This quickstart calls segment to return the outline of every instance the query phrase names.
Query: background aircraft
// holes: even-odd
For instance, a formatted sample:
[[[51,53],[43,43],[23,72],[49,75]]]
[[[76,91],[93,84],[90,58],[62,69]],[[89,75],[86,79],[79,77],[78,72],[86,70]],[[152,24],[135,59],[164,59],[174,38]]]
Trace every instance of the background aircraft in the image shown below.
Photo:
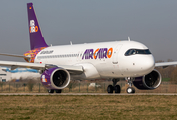
[[[17,68],[13,70],[10,69],[12,68],[6,67],[0,67],[2,71],[8,72],[12,74],[8,74],[9,78],[8,76],[9,79],[6,79],[6,81],[15,80],[23,79],[23,80],[31,78],[29,79],[35,79],[41,76],[40,75],[40,74],[38,70],[27,68]]]

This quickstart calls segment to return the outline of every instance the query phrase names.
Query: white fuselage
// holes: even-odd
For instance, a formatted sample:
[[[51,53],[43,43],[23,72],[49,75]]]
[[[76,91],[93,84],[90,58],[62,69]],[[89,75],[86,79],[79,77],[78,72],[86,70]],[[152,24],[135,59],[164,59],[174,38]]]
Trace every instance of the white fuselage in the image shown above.
[[[111,78],[135,77],[143,76],[151,72],[154,68],[155,64],[154,57],[150,54],[136,54],[132,53],[131,55],[125,55],[126,52],[131,49],[144,50],[148,50],[148,48],[144,45],[138,42],[132,41],[117,41],[113,42],[109,42],[91,43],[82,44],[68,45],[56,46],[48,47],[39,52],[36,57],[35,60],[36,63],[41,63],[58,65],[82,65],[84,69],[84,73],[81,75],[76,76],[76,78],[89,79]]]

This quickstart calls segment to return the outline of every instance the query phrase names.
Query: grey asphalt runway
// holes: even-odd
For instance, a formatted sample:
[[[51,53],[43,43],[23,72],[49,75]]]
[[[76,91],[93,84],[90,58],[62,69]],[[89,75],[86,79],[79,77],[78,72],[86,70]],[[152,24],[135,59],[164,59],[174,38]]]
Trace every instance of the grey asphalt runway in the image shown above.
[[[33,96],[36,95],[41,96],[45,96],[49,95],[47,96],[54,95],[60,95],[65,96],[70,95],[68,96],[74,95],[78,96],[85,95],[113,95],[117,96],[124,95],[166,95],[164,96],[173,95],[177,95],[177,93],[142,93],[128,94],[127,93],[115,94],[101,93],[60,93],[62,94],[55,93],[51,94],[47,93],[0,93],[0,95],[4,95],[8,96],[8,95],[12,96],[15,95],[13,96],[19,95],[23,95],[21,96],[25,95],[29,95]]]

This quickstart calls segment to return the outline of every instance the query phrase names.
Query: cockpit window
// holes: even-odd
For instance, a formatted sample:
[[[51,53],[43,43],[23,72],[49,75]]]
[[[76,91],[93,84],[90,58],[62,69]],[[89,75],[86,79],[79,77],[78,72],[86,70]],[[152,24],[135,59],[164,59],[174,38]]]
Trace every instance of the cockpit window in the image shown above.
[[[133,55],[138,54],[150,54],[152,53],[148,50],[150,49],[144,49],[146,50],[140,49],[129,49],[125,54],[125,56]]]

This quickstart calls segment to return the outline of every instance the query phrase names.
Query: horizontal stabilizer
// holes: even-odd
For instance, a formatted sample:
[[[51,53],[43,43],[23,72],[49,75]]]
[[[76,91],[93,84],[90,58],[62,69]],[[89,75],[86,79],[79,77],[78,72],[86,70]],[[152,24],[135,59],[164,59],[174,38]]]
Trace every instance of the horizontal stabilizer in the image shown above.
[[[7,56],[15,57],[26,58],[32,58],[29,56],[20,55],[12,54],[0,53],[0,55]]]
[[[40,70],[45,69],[45,64],[33,63],[20,62],[6,61],[0,61],[0,66],[6,66],[11,67],[11,70],[15,69],[19,67],[24,68],[30,68]]]

